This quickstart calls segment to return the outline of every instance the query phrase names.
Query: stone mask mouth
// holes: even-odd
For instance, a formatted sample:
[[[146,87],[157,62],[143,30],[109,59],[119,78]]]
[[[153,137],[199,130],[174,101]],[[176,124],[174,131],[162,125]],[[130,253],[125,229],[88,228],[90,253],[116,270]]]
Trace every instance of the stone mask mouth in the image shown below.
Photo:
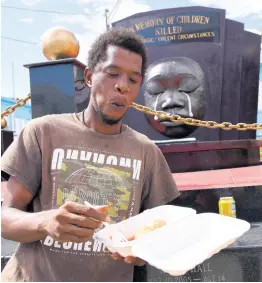
[[[164,120],[166,121],[159,121],[159,123],[167,127],[175,127],[183,125],[183,124],[184,123],[180,122],[175,123],[168,120]]]
[[[175,127],[184,124],[181,122],[175,123],[171,121],[167,118],[162,119],[158,119],[155,115],[154,119],[156,122],[162,125],[171,127]]]

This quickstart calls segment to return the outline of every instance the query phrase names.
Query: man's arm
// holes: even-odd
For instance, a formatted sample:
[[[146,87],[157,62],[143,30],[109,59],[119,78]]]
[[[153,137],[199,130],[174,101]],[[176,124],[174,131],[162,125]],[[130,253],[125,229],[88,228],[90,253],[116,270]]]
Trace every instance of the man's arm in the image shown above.
[[[58,209],[51,210],[34,213],[25,212],[27,206],[31,201],[33,197],[26,187],[14,177],[11,176],[7,184],[5,198],[4,198],[1,218],[2,224],[2,237],[11,240],[19,242],[32,242],[43,239],[48,235],[61,242],[86,242],[91,238],[95,230],[100,227],[102,221],[108,221],[107,215],[103,211],[106,207],[98,208],[100,209],[88,208],[83,205],[72,202],[67,202]],[[97,221],[90,219],[90,217],[95,218]]]
[[[46,236],[40,225],[43,221],[47,212],[33,213],[28,213],[24,211],[33,198],[32,194],[25,188],[23,184],[19,183],[14,177],[10,177],[9,181],[7,183],[3,205],[1,218],[2,226],[2,237],[11,240],[21,242],[31,242],[42,239]]]

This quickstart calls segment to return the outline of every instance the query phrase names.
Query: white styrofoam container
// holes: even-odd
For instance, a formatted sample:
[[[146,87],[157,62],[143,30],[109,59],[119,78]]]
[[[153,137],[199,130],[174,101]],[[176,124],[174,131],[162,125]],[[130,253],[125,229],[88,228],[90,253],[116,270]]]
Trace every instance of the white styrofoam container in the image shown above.
[[[132,252],[132,247],[138,240],[131,241],[127,243],[123,243],[115,242],[109,238],[114,235],[114,231],[117,230],[121,232],[127,239],[135,235],[136,231],[145,225],[150,224],[155,220],[164,220],[167,224],[171,224],[191,215],[196,214],[196,211],[190,208],[181,207],[177,206],[169,205],[164,205],[151,209],[149,209],[140,214],[123,221],[116,224],[113,224],[105,228],[94,234],[94,239],[98,240],[104,243],[111,252],[117,252],[124,257],[129,256],[135,256]]]
[[[122,256],[136,256],[146,261],[151,265],[174,276],[179,276],[184,274],[213,255],[234,242],[239,237],[250,229],[250,224],[245,221],[213,213],[196,214],[196,211],[192,209],[174,206],[162,206],[148,210],[138,215],[121,222],[105,228],[94,234],[94,238],[104,243],[111,252],[117,252]],[[125,243],[117,243],[109,239],[117,228],[122,233],[128,238],[133,236],[138,229],[143,226],[151,223],[157,219],[165,220],[167,225],[147,234],[143,238]]]
[[[148,235],[147,239],[143,238],[135,243],[131,251],[138,257],[143,259],[153,266],[174,276],[179,276],[185,274],[185,273],[231,244],[239,237],[250,229],[250,225],[248,222],[234,218],[212,213],[204,213],[202,214],[194,215],[175,223],[165,226],[160,229],[156,230]]]

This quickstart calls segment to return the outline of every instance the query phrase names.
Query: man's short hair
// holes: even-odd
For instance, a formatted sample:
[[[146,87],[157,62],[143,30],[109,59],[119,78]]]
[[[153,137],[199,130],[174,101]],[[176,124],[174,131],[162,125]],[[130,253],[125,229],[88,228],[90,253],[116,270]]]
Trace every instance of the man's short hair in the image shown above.
[[[141,37],[136,34],[132,31],[126,29],[120,28],[122,29],[112,29],[100,35],[95,41],[92,45],[89,51],[88,56],[88,67],[92,70],[94,70],[97,64],[106,60],[107,53],[107,49],[109,45],[117,46],[135,53],[142,57],[142,70],[141,70],[143,79],[145,74],[147,61],[146,50],[141,38]]]

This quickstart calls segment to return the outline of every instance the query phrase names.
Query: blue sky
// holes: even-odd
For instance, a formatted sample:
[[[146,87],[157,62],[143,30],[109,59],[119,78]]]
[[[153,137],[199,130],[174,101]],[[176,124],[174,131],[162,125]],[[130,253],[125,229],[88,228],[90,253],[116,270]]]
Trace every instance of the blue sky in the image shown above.
[[[80,42],[80,53],[77,59],[85,63],[88,50],[91,43],[96,36],[105,30],[105,25],[104,10],[107,8],[111,12],[117,1],[115,0],[2,0],[1,5],[31,9],[51,11],[56,11],[68,13],[75,13],[79,15],[56,14],[6,8],[1,7],[1,36],[30,42],[35,44],[19,42],[1,38],[1,96],[9,96],[24,97],[30,91],[28,70],[23,67],[24,64],[47,61],[42,54],[40,43],[41,37],[45,31],[54,26],[62,26],[72,31],[76,35]],[[226,9],[227,13],[226,17],[244,23],[246,29],[257,33],[262,31],[262,0],[179,0],[122,0],[115,13],[111,15],[110,21],[116,21],[136,13],[159,9],[190,6],[202,6]],[[259,108],[262,109],[262,91],[260,87],[260,95]],[[12,71],[14,68],[14,92],[13,89],[13,78]]]

